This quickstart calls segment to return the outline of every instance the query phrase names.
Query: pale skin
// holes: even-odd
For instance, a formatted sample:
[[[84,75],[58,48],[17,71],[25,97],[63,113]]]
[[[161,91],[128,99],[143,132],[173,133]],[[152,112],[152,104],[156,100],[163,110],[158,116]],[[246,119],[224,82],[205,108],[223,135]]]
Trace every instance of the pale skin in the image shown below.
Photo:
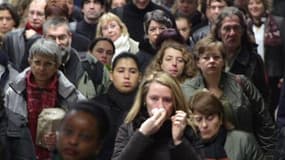
[[[139,129],[140,132],[147,136],[149,136],[156,133],[161,127],[167,118],[167,114],[165,110],[164,109],[160,109],[157,111],[143,123]],[[186,117],[186,113],[183,111],[180,110],[175,112],[177,113],[171,117],[172,125],[172,138],[175,145],[180,145],[178,144],[182,143],[182,138],[187,124]]]
[[[167,119],[170,119],[172,123],[172,138],[175,145],[179,145],[182,141],[182,139],[187,123],[186,117],[187,115],[185,112],[180,110],[174,111],[172,96],[172,92],[171,92],[170,88],[167,87],[161,84],[154,82],[149,85],[149,90],[146,96],[146,103],[148,112],[150,117],[140,125],[139,132],[140,132],[145,135],[148,136],[155,134],[162,126]],[[175,112],[174,114],[172,113]]]

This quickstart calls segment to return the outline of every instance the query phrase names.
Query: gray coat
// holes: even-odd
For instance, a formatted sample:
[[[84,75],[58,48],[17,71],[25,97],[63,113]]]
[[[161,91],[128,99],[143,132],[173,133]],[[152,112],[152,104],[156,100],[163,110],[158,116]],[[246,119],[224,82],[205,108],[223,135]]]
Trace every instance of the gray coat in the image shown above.
[[[228,131],[227,134],[225,145],[224,147],[227,155],[230,160],[264,160],[265,158],[263,153],[261,150],[252,134],[249,134],[245,132],[234,130],[230,131]]]
[[[220,83],[220,87],[223,91],[223,95],[221,99],[229,103],[229,105],[225,107],[226,116],[234,125],[237,129],[249,132],[254,134],[256,138],[262,149],[266,152],[271,155],[275,147],[276,138],[277,134],[276,126],[273,121],[269,113],[267,108],[261,95],[253,84],[245,77],[240,75],[240,80],[238,81],[235,75],[230,73],[224,72],[221,77]],[[206,84],[204,82],[203,77],[199,74],[183,85],[182,89],[187,99],[193,96],[197,90],[200,90],[206,88]]]
[[[5,96],[5,105],[4,103],[6,113],[5,117],[5,121],[2,121],[1,124],[5,123],[6,129],[1,129],[2,133],[0,133],[1,136],[5,136],[7,139],[7,159],[11,159],[16,160],[20,159],[23,160],[28,160],[35,159],[35,153],[29,129],[27,126],[28,121],[27,116],[28,112],[27,111],[25,95],[24,93],[26,89],[26,75],[30,68],[28,68],[18,75],[15,81],[10,84]],[[76,102],[76,101],[86,99],[75,87],[72,83],[68,81],[66,77],[58,70],[58,86],[59,106],[65,109],[68,109],[70,104]]]

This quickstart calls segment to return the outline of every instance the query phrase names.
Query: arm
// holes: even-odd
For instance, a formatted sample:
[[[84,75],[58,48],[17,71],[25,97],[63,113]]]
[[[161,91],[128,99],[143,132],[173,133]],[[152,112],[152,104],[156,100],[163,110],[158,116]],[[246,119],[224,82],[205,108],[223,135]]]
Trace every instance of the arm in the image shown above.
[[[264,154],[263,153],[261,149],[257,143],[253,135],[249,134],[244,134],[246,135],[245,138],[244,143],[245,141],[245,154],[247,158],[245,159],[260,160],[265,160]]]
[[[173,147],[170,152],[171,154],[171,159],[184,160],[201,160],[201,157],[199,157],[199,153],[197,152],[186,138],[183,138],[182,144],[181,142],[179,145],[173,146]]]
[[[241,76],[241,81],[243,88],[244,93],[245,93],[249,100],[251,104],[251,108],[253,113],[253,124],[254,124],[253,128],[257,137],[257,140],[265,153],[267,153],[272,154],[275,148],[276,141],[277,135],[277,128],[270,115],[268,109],[265,105],[264,101],[261,95],[257,89],[248,79],[243,76]]]
[[[111,159],[114,160],[137,160],[144,155],[144,152],[149,145],[154,141],[150,138],[142,134],[141,132],[137,131],[133,131],[133,128],[130,126],[133,124],[124,124],[119,128],[115,142],[114,149],[114,151]]]

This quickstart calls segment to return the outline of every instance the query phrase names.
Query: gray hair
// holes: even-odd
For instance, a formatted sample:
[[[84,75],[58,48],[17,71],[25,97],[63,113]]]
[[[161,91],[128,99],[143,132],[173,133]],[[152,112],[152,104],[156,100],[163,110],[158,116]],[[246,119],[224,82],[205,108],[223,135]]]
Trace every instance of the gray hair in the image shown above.
[[[43,25],[43,34],[46,35],[48,30],[51,26],[56,26],[54,27],[65,25],[66,27],[68,32],[70,32],[71,31],[69,25],[68,21],[65,18],[61,17],[56,17],[49,19],[46,21],[45,22]]]
[[[62,51],[60,47],[53,41],[48,39],[40,38],[32,45],[29,51],[29,59],[31,59],[35,56],[37,55],[51,57],[53,58],[55,63],[58,65],[60,65],[62,61],[62,56],[63,54],[61,53]]]

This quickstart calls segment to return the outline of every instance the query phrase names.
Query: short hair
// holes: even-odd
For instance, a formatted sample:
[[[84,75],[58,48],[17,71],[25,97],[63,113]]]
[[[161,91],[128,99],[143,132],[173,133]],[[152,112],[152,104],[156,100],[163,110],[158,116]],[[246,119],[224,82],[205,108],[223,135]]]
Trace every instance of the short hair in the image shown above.
[[[168,28],[172,28],[174,26],[173,22],[172,22],[170,17],[163,10],[157,9],[146,13],[144,17],[143,22],[145,34],[147,34],[147,32],[149,28],[150,22],[153,21],[157,22],[164,25]]]
[[[16,7],[15,7],[11,4],[7,3],[3,3],[1,4],[0,5],[0,11],[4,11],[6,10],[10,13],[12,18],[15,23],[14,27],[17,28],[19,26],[20,22],[20,17],[18,13],[17,12]]]
[[[225,7],[217,17],[212,26],[210,34],[212,34],[213,37],[221,41],[221,36],[220,32],[222,25],[223,20],[228,17],[235,16],[236,16],[239,18],[242,31],[242,35],[241,40],[243,44],[250,44],[254,43],[254,39],[253,34],[248,28],[246,19],[244,14],[242,11],[235,7]]]
[[[31,59],[35,56],[37,55],[51,57],[53,58],[55,63],[59,66],[61,64],[62,60],[62,51],[60,47],[53,41],[48,39],[42,38],[41,38],[34,42],[34,43],[31,47],[29,51],[29,59]]]
[[[102,6],[106,7],[107,3],[107,0],[94,0],[94,2],[99,2]],[[87,2],[91,0],[81,0],[81,2],[80,7],[83,8],[83,5]]]
[[[154,71],[153,73],[148,75],[144,77],[143,81],[140,83],[138,91],[134,101],[134,103],[127,115],[125,119],[125,123],[130,123],[141,115],[146,116],[148,117],[147,113],[147,109],[145,103],[146,96],[149,90],[149,86],[154,82],[158,83],[167,87],[171,90],[172,94],[173,110],[174,114],[176,110],[181,110],[187,113],[187,117],[188,115],[188,110],[186,107],[186,102],[183,93],[179,84],[178,81],[173,78],[166,73],[162,72],[156,72]]]
[[[98,42],[102,41],[106,41],[110,43],[113,49],[113,53],[112,54],[116,53],[115,52],[115,48],[114,44],[112,40],[106,37],[99,37],[94,39],[93,39],[89,46],[89,51],[91,52],[97,44]]]
[[[197,42],[193,50],[193,53],[196,60],[197,60],[203,55],[206,53],[207,53],[213,49],[217,49],[221,54],[224,61],[226,61],[227,57],[226,57],[227,55],[225,50],[224,45],[221,41],[217,40],[213,37],[210,35],[208,35]]]
[[[48,3],[45,8],[45,16],[47,17],[52,16],[59,17],[63,17],[67,18],[69,17],[68,12],[68,8],[66,4],[62,4],[62,5],[54,3]]]
[[[132,53],[128,52],[123,52],[121,53],[117,56],[115,57],[113,61],[111,70],[114,71],[114,69],[118,63],[120,61],[118,60],[125,59],[132,59],[135,63],[136,64],[139,71],[140,73],[141,71],[141,67],[138,59],[136,55]]]
[[[213,2],[221,2],[219,3],[224,2],[225,2],[227,6],[232,6],[233,4],[233,0],[209,0],[208,4],[206,5],[209,5]]]
[[[173,40],[167,40],[163,42],[161,48],[160,48],[155,56],[146,69],[145,73],[146,75],[150,74],[154,71],[163,71],[161,67],[161,66],[165,52],[166,49],[171,48],[181,51],[182,53],[183,60],[185,64],[183,70],[182,75],[179,77],[176,78],[180,81],[178,82],[183,82],[185,79],[194,77],[196,73],[196,65],[193,57],[189,50],[188,46],[186,45]]]
[[[188,106],[190,110],[192,113],[197,112],[199,113],[207,116],[212,115],[218,115],[219,119],[221,119],[223,123],[223,124],[227,129],[231,129],[234,127],[232,123],[227,118],[225,114],[224,105],[217,97],[208,91],[200,90],[199,90],[191,97],[188,103]]]
[[[103,23],[105,23],[111,21],[116,21],[118,24],[120,26],[122,35],[129,35],[128,29],[127,28],[124,22],[116,15],[110,12],[106,12],[108,13],[105,13],[100,17],[98,21],[96,33],[96,37],[103,37],[102,31],[102,27]]]
[[[63,121],[64,121],[67,116],[73,111],[84,112],[89,114],[96,119],[98,127],[98,129],[97,127],[99,133],[98,140],[103,141],[110,129],[111,124],[110,123],[110,116],[107,111],[105,106],[97,101],[95,100],[84,100],[74,103],[70,106],[70,110],[67,113]]]
[[[50,19],[49,19],[46,21],[45,22],[43,25],[43,34],[46,35],[48,30],[51,26],[56,26],[54,27],[62,26],[62,25],[66,26],[68,32],[70,32],[70,28],[67,20],[63,17],[54,17]]]

